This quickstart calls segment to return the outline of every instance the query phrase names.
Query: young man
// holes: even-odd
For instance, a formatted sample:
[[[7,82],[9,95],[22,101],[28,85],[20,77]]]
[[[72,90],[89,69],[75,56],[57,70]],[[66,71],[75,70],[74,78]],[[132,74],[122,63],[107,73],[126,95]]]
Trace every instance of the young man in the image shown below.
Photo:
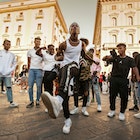
[[[6,92],[8,100],[10,103],[10,107],[17,107],[18,105],[18,104],[13,102],[12,86],[11,73],[15,70],[16,66],[16,59],[14,54],[9,51],[9,50],[11,46],[11,41],[7,40],[4,40],[3,44],[4,48],[4,49],[0,51],[0,83],[3,79],[6,88]]]
[[[125,53],[126,49],[126,45],[123,43],[121,43],[116,46],[118,51],[119,55],[114,55],[106,56],[103,58],[103,62],[104,61],[112,62],[113,64],[111,75],[110,84],[110,112],[108,113],[108,117],[113,118],[111,117],[115,116],[115,103],[116,97],[118,94],[118,93],[120,94],[121,102],[120,112],[119,116],[119,120],[123,121],[124,119],[125,121],[125,114],[124,114],[127,107],[128,99],[128,82],[127,78],[129,73],[130,68],[132,68],[132,70],[136,76],[136,78],[139,82],[140,79],[138,70],[135,64],[135,63],[134,59],[128,56],[127,57]]]
[[[79,62],[79,61],[81,54],[82,49],[85,50],[85,44],[81,41],[78,39],[78,35],[80,32],[80,28],[78,24],[74,22],[74,23],[71,24],[69,30],[70,34],[70,38],[65,41],[66,42],[61,43],[57,52],[56,59],[57,60],[64,60],[61,62],[60,77],[60,81],[59,92],[57,96],[55,97],[51,96],[50,94],[46,92],[42,94],[42,98],[44,105],[48,108],[48,112],[51,117],[54,118],[58,117],[59,114],[62,106],[63,104],[64,117],[66,118],[65,123],[63,127],[63,133],[64,133],[68,134],[70,131],[70,127],[71,129],[72,122],[70,118],[69,108],[68,99],[69,101],[68,90],[69,84],[71,79],[78,76]],[[76,93],[76,90],[75,91]]]
[[[36,82],[37,89],[36,102],[36,107],[40,107],[39,101],[40,99],[41,94],[42,80],[43,76],[42,65],[42,61],[43,61],[42,57],[38,56],[36,53],[37,49],[41,48],[40,47],[41,40],[40,37],[36,37],[34,41],[35,46],[33,46],[35,47],[27,52],[28,62],[28,68],[29,72],[28,81],[29,90],[28,88],[30,102],[26,107],[26,108],[30,108],[34,106],[33,90],[34,82]]]

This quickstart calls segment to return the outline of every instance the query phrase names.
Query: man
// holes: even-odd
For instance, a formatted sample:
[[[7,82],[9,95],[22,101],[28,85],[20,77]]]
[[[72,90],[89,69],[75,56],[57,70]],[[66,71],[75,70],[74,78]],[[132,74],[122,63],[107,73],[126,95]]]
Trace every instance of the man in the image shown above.
[[[74,77],[78,77],[79,61],[81,54],[82,49],[85,50],[85,44],[81,41],[78,39],[78,35],[80,32],[80,28],[78,24],[74,22],[74,23],[71,24],[69,30],[70,34],[70,38],[60,44],[58,51],[57,49],[56,60],[64,60],[61,62],[60,77],[60,81],[59,92],[57,96],[55,97],[51,96],[50,94],[46,92],[42,94],[42,98],[44,105],[48,108],[48,112],[51,117],[54,118],[58,117],[59,114],[62,106],[63,104],[64,117],[66,118],[65,123],[63,127],[63,133],[64,133],[68,134],[70,131],[70,127],[71,129],[72,122],[70,118],[69,108],[68,99],[69,101],[68,93],[68,89],[70,80]],[[84,50],[83,53],[84,55]],[[75,91],[76,93],[76,90]]]
[[[130,68],[132,68],[132,70],[136,76],[136,78],[139,82],[140,79],[137,67],[136,67],[134,59],[128,56],[127,57],[125,53],[126,49],[126,45],[123,43],[121,43],[116,46],[118,51],[119,55],[115,55],[105,56],[103,59],[103,61],[109,61],[113,63],[112,72],[111,71],[110,88],[110,112],[108,113],[108,117],[113,118],[111,117],[115,116],[115,103],[116,97],[118,93],[120,94],[121,102],[121,104],[119,116],[119,120],[123,121],[124,119],[125,121],[125,114],[124,114],[127,107],[128,99],[128,82],[127,78],[129,73]]]
[[[139,111],[138,104],[138,84],[137,84],[135,75],[132,73],[131,80],[131,85],[130,83],[131,87],[131,88],[133,92],[133,98],[134,106],[128,110],[131,111]],[[137,52],[133,52],[133,54],[132,54],[136,64],[136,65],[138,69],[138,64],[139,65],[137,61],[136,62],[136,58],[138,58],[139,57],[140,59],[140,54]],[[140,73],[140,69],[137,70],[139,70]]]
[[[4,84],[6,88],[6,92],[8,100],[10,103],[10,107],[17,107],[18,105],[18,104],[13,102],[12,86],[12,82],[11,77],[12,72],[15,70],[16,66],[16,59],[14,54],[9,51],[9,50],[11,46],[11,41],[7,40],[4,40],[3,44],[4,48],[4,49],[0,51],[0,83],[1,83],[3,79],[4,83]]]
[[[42,61],[43,61],[42,57],[38,56],[36,53],[37,49],[41,48],[40,47],[41,40],[40,37],[36,37],[34,41],[35,46],[33,46],[35,47],[27,52],[28,62],[28,68],[29,72],[28,81],[29,90],[28,88],[30,102],[26,107],[26,108],[30,108],[34,106],[33,90],[34,82],[36,82],[37,90],[36,105],[36,107],[40,107],[40,103],[39,102],[41,94],[41,88],[43,75],[42,66]]]

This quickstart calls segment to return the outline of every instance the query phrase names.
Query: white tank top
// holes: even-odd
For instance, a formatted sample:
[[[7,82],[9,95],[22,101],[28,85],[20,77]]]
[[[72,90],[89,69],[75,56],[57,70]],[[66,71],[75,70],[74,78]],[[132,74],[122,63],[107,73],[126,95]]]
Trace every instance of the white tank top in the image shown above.
[[[69,42],[69,40],[66,40],[66,50],[64,52],[64,58],[62,62],[61,63],[61,67],[65,66],[65,65],[70,63],[74,61],[75,62],[79,65],[79,61],[81,54],[82,46],[82,42],[81,40],[77,46],[72,46]]]

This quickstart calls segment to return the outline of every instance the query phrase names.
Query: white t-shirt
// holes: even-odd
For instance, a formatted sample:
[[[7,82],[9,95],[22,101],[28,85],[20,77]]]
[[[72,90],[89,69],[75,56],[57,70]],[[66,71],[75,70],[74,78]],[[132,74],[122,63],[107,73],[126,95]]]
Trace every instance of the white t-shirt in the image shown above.
[[[42,69],[42,61],[43,61],[42,57],[41,57],[37,55],[36,54],[36,50],[34,48],[30,50],[27,52],[27,57],[30,57],[31,58],[30,69]]]
[[[55,55],[56,54],[52,55],[46,52],[46,50],[41,50],[43,55],[43,62],[44,60],[43,69],[45,71],[50,71],[54,68],[55,64],[59,64],[58,63],[55,59],[54,57]]]
[[[61,64],[61,68],[62,67],[74,61],[75,62],[78,64],[79,64],[79,60],[81,55],[82,46],[82,42],[81,40],[77,46],[72,46],[69,42],[69,40],[66,40],[66,46],[67,44],[66,49],[64,52],[64,58]]]

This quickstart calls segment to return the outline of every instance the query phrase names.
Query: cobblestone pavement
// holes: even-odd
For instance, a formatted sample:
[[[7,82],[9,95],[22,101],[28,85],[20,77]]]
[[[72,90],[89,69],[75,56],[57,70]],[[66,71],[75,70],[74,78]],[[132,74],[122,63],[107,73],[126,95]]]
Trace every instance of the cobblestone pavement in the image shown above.
[[[32,107],[34,108],[27,109],[25,105],[29,103],[28,94],[26,93],[19,93],[19,87],[13,85],[14,97],[14,101],[20,104],[18,108],[10,108],[7,100],[6,95],[0,94],[0,140],[140,140],[140,120],[133,118],[134,112],[126,111],[126,120],[122,122],[118,120],[119,106],[120,100],[118,99],[116,104],[117,104],[116,116],[111,119],[107,117],[108,110],[109,108],[108,95],[103,94],[101,95],[102,101],[102,112],[98,113],[96,109],[97,107],[96,102],[92,103],[87,109],[90,115],[89,117],[82,116],[81,111],[79,114],[71,116],[73,124],[71,128],[71,131],[69,135],[63,134],[62,129],[64,122],[63,112],[62,111],[57,119],[51,119],[48,114],[44,112],[45,108],[41,101],[41,108]],[[71,97],[70,102],[70,109],[73,105],[73,97]],[[128,107],[132,106],[132,100],[129,100]],[[80,104],[81,106],[81,101]]]

